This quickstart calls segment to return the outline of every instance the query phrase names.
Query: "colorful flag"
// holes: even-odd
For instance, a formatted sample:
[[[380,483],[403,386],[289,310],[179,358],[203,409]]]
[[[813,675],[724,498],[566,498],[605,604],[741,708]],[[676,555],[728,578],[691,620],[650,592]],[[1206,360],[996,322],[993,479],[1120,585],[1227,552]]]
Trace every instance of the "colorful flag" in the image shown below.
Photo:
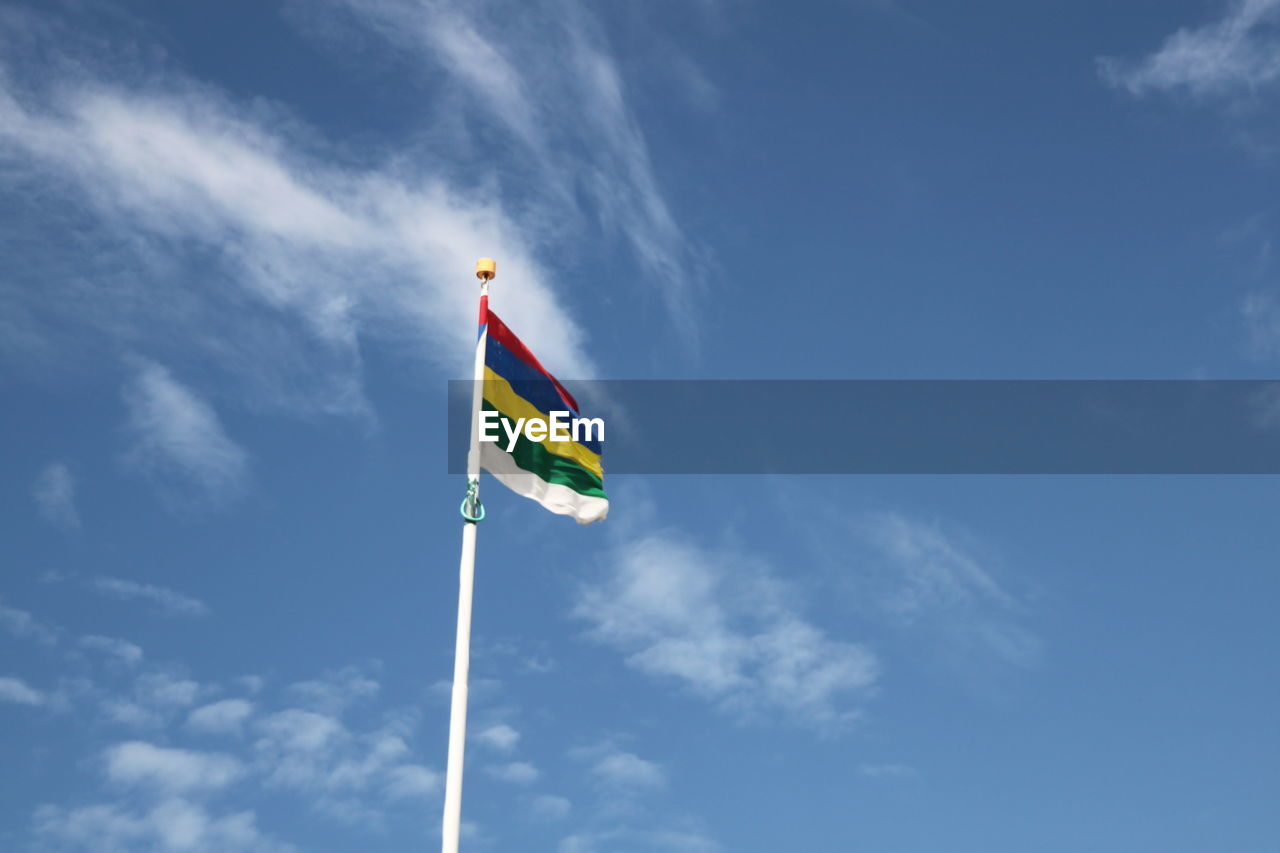
[[[489,308],[486,296],[481,301],[480,332],[481,345],[486,347],[481,412],[496,412],[488,416],[489,434],[498,440],[480,442],[480,464],[498,480],[517,493],[534,500],[555,513],[570,515],[583,524],[604,519],[608,511],[608,499],[603,489],[603,468],[601,463],[603,420],[582,419],[578,403]],[[518,426],[533,420],[550,425],[554,412],[563,428],[540,439]]]

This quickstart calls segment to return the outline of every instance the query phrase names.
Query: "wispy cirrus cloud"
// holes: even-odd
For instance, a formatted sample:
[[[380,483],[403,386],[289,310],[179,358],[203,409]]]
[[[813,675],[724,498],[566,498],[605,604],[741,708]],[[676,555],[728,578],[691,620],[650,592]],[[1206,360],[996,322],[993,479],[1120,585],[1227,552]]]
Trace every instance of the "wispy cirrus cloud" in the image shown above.
[[[572,613],[590,625],[590,636],[625,653],[628,665],[657,677],[673,680],[731,712],[749,717],[779,712],[805,724],[829,726],[850,722],[857,716],[857,706],[877,680],[879,666],[876,656],[864,646],[831,638],[787,603],[787,594],[766,565],[743,554],[699,547],[676,536],[656,534],[629,541],[613,551],[606,579],[581,587]]]
[[[362,347],[377,341],[412,361],[455,367],[464,364],[474,318],[474,289],[464,285],[475,257],[495,254],[503,263],[503,306],[521,319],[521,331],[552,369],[589,377],[595,369],[583,351],[584,333],[561,304],[542,256],[564,241],[565,206],[577,191],[497,173],[453,141],[425,155],[363,144],[361,157],[305,126],[282,105],[237,101],[159,61],[138,67],[143,51],[113,50],[74,28],[27,10],[0,21],[14,49],[0,53],[0,150],[6,186],[23,202],[21,245],[31,247],[73,231],[76,241],[34,255],[0,285],[0,317],[18,318],[4,340],[6,357],[32,365],[130,350],[148,352],[175,370],[233,380],[242,402],[260,409],[373,418],[363,387]],[[679,236],[653,179],[641,135],[627,109],[614,66],[581,24],[570,29],[575,69],[555,69],[562,86],[580,77],[595,105],[582,116],[602,116],[598,139],[581,148],[607,158],[571,182],[593,188],[601,214],[643,248],[651,266],[682,250]],[[544,112],[554,98],[520,61],[459,78],[466,90],[491,94],[468,102],[472,111],[507,115],[523,145],[555,150],[555,117]],[[459,68],[452,42],[424,37],[422,52]],[[352,12],[364,30],[375,15],[411,13],[413,6],[378,4]],[[468,35],[466,11],[460,8],[435,21],[459,39]],[[38,56],[54,57],[44,69],[28,66]],[[523,117],[517,104],[527,96],[531,105]],[[528,204],[504,203],[516,193]],[[41,27],[13,24],[39,18]]]
[[[75,501],[75,481],[68,465],[61,461],[51,463],[41,471],[32,488],[32,493],[41,516],[51,524],[66,529],[74,530],[80,528],[80,520]]]
[[[608,51],[608,39],[587,5],[563,0],[525,4],[420,3],[409,0],[327,0],[338,19],[372,31],[418,63],[424,78],[436,79],[442,71],[453,83],[456,93],[452,100],[477,127],[456,132],[486,138],[496,129],[504,143],[521,150],[520,173],[534,165],[540,191],[531,194],[528,179],[522,180],[517,198],[532,209],[532,218],[544,232],[582,215],[576,198],[582,193],[591,200],[590,210],[605,228],[625,240],[658,288],[674,320],[688,337],[694,334],[687,310],[703,286],[703,251],[685,236],[657,180],[645,136],[631,104],[619,64]],[[698,80],[702,99],[710,99],[710,85],[688,56],[668,61],[682,68],[685,77]],[[466,107],[479,106],[475,116]],[[307,7],[309,21],[315,6]]]
[[[208,501],[222,502],[244,489],[248,473],[248,454],[228,436],[212,406],[190,389],[175,379],[167,369],[153,362],[142,361],[124,392],[132,445],[126,457],[130,465],[156,479],[168,490],[193,488]]]
[[[979,654],[1020,667],[1034,666],[1040,660],[1042,645],[1038,636],[1023,624],[1030,612],[1020,599],[1005,588],[975,551],[973,542],[937,523],[919,520],[894,512],[871,513],[856,524],[855,535],[871,546],[873,554],[849,567],[858,572],[857,590],[871,598],[891,621],[916,636],[929,637],[939,651],[960,658]]]
[[[1111,58],[1099,59],[1099,70],[1104,80],[1135,95],[1143,95],[1152,92],[1184,91],[1196,96],[1225,96],[1251,93],[1280,79],[1280,33],[1275,26],[1280,19],[1280,0],[1232,0],[1223,19],[1199,27],[1179,29],[1154,53],[1138,61],[1127,61]]]

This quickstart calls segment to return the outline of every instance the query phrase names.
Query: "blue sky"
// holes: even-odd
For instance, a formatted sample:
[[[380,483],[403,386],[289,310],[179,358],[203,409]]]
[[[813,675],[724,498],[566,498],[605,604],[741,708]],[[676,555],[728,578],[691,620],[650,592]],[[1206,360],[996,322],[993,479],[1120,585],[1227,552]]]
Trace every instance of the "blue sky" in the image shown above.
[[[0,456],[0,849],[42,851],[414,851],[438,844],[463,483],[445,474],[445,380],[465,376],[474,329],[476,257],[498,258],[493,307],[564,378],[1269,378],[1280,360],[1280,291],[1273,251],[1280,121],[1280,2],[676,2],[57,2],[0,6],[0,386],[5,451]],[[609,521],[584,529],[491,486],[480,536],[464,842],[467,850],[613,853],[1265,852],[1280,842],[1280,699],[1275,666],[1279,485],[1267,477],[629,477],[613,478]]]

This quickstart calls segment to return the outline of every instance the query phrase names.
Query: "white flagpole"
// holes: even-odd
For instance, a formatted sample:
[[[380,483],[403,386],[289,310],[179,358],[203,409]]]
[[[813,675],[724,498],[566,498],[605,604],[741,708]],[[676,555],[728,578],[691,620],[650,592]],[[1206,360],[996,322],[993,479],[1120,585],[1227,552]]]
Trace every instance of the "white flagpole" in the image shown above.
[[[479,335],[474,360],[470,442],[467,464],[468,490],[462,506],[464,522],[459,577],[459,596],[454,668],[442,833],[442,853],[457,853],[459,846],[462,789],[468,695],[469,653],[477,524],[484,517],[479,498],[480,459],[478,426],[482,395],[487,337],[487,328]],[[481,300],[483,305],[488,293],[488,286],[496,271],[496,265],[490,258],[477,261],[476,274],[481,281]]]

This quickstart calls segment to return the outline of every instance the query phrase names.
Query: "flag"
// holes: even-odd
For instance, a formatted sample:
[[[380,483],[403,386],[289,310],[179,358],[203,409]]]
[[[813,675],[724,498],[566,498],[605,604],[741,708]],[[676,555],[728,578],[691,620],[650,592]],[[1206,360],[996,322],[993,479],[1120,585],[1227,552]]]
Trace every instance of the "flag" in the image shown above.
[[[532,440],[524,434],[509,437],[521,418],[548,421],[553,412],[567,412],[570,420],[582,417],[576,400],[489,308],[487,296],[482,298],[480,320],[480,344],[486,347],[481,409],[494,412],[490,433],[499,437],[497,442],[480,442],[480,462],[495,478],[520,495],[533,499],[552,512],[568,515],[583,524],[604,519],[608,511],[608,499],[603,488],[603,469],[601,461],[603,425],[596,434],[585,426],[577,431],[576,440]]]

